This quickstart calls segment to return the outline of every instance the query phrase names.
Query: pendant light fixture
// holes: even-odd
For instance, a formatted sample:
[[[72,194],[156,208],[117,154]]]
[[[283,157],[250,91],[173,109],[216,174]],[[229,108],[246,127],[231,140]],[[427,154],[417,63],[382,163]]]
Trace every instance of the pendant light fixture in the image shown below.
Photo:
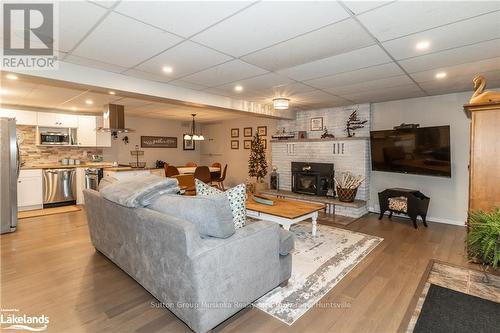
[[[183,138],[185,139],[183,140],[188,140],[201,141],[205,140],[203,135],[201,133],[197,134],[196,131],[195,122],[195,118],[196,114],[191,114],[193,118],[192,121],[191,131],[190,134],[185,134]]]
[[[273,99],[273,106],[275,110],[287,110],[289,107],[289,99],[281,97],[278,97]]]

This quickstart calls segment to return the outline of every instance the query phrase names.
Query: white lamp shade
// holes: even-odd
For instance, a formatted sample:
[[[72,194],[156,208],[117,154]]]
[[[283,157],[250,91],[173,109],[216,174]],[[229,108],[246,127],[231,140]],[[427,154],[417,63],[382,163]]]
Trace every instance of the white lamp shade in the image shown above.
[[[285,98],[276,98],[274,99],[273,100],[273,105],[274,109],[279,110],[287,110],[289,107],[289,99]]]
[[[184,140],[192,140],[191,136],[189,134],[185,134],[184,136]]]

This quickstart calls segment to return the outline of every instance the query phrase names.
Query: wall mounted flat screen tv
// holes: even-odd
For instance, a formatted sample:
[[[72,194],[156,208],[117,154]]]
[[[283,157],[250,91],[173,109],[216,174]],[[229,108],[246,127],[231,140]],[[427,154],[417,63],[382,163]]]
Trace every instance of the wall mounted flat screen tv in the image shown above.
[[[427,175],[447,177],[451,177],[450,138],[450,126],[437,126],[435,127],[428,127],[404,129],[375,131],[370,131],[371,147],[372,170],[380,171]]]

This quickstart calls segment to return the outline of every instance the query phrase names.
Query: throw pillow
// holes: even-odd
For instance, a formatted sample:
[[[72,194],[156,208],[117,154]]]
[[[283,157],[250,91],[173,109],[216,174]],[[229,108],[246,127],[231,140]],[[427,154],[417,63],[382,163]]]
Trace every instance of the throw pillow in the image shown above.
[[[204,196],[208,196],[217,195],[223,193],[227,196],[231,208],[235,230],[245,226],[246,216],[246,189],[245,184],[241,184],[234,187],[224,192],[214,187],[210,186],[199,180],[195,178],[195,183],[196,191],[197,195]]]

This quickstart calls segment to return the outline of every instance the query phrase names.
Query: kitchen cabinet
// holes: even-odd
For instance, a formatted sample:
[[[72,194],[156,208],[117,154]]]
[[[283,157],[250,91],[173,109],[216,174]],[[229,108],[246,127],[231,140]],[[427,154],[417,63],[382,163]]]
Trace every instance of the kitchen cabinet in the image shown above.
[[[15,118],[16,120],[16,125],[27,125],[36,126],[37,124],[37,112],[31,111],[20,110],[10,109],[0,109],[0,117]]]
[[[85,188],[85,168],[77,168],[76,171],[76,203],[79,204],[84,204],[83,188],[84,190]]]
[[[96,134],[96,146],[99,147],[111,147],[111,134],[112,133],[108,132],[97,131]],[[96,116],[96,128],[99,128],[104,126],[103,121],[103,116]]]
[[[74,115],[57,113],[37,112],[37,125],[41,127],[55,127],[74,128],[78,128],[78,116]]]
[[[19,211],[28,210],[39,209],[43,208],[43,196],[42,173],[42,169],[36,169],[34,170],[21,170],[18,180],[17,189],[17,195],[18,209]]]
[[[96,117],[94,116],[83,115],[78,117],[77,140],[77,144],[80,146],[92,147],[97,145],[96,120]]]

